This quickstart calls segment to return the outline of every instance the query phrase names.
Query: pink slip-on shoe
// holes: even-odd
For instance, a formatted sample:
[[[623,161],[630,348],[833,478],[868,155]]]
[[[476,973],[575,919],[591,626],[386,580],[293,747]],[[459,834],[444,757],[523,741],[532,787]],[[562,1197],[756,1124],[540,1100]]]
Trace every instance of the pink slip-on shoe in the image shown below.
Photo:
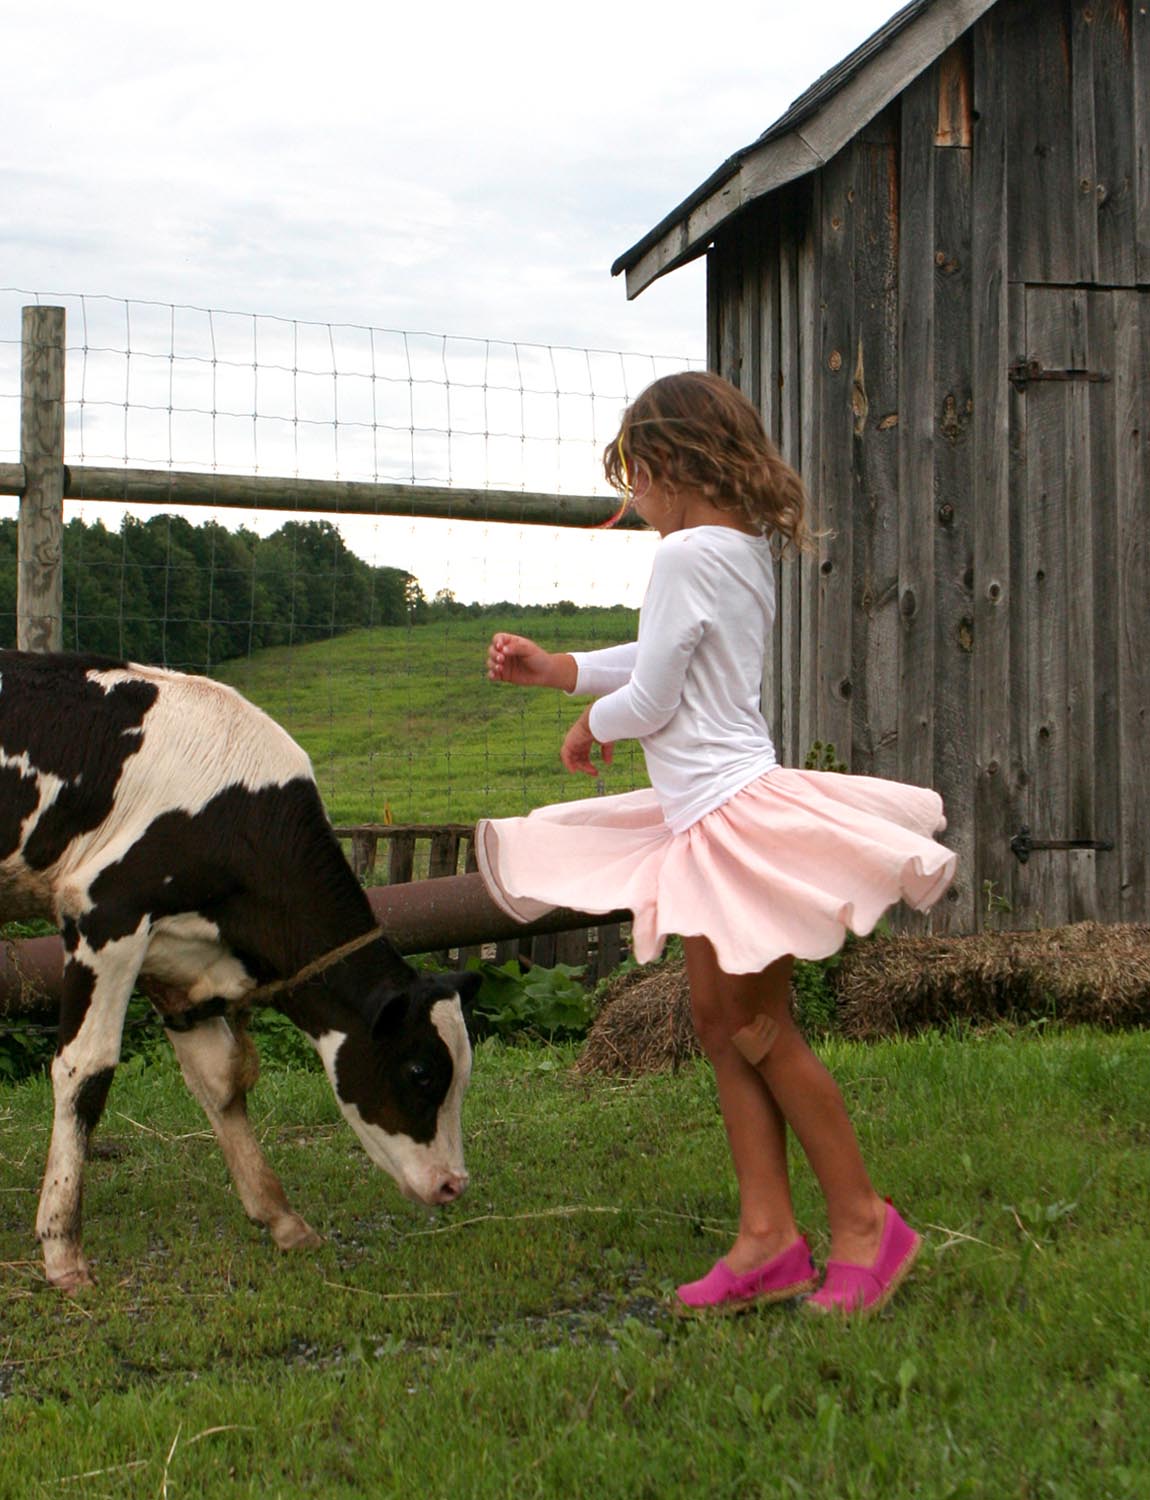
[[[747,1273],[736,1273],[720,1259],[702,1279],[679,1286],[676,1292],[680,1313],[740,1312],[756,1305],[765,1305],[795,1297],[812,1289],[817,1283],[817,1276],[806,1238],[801,1236],[793,1245],[765,1264]]]
[[[869,1267],[847,1262],[829,1261],[822,1288],[804,1301],[806,1306],[817,1312],[868,1315],[878,1311],[887,1303],[910,1271],[922,1247],[922,1238],[905,1223],[888,1199],[879,1249],[873,1265]]]

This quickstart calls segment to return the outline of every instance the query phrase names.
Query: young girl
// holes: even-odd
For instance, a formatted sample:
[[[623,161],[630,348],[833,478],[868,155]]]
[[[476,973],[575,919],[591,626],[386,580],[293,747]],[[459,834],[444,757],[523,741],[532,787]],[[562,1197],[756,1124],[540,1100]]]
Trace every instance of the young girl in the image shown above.
[[[609,764],[615,740],[637,737],[643,748],[652,789],[543,807],[526,817],[481,821],[476,837],[480,869],[495,901],[522,921],[560,905],[592,913],[624,908],[633,912],[633,951],[640,964],[656,958],[670,933],[682,935],[696,1033],[713,1068],[740,1195],[739,1228],[734,1244],[702,1279],[677,1288],[684,1310],[732,1310],[814,1291],[819,1277],[794,1218],[786,1161],[786,1128],[793,1129],[825,1194],[831,1239],[826,1278],[806,1302],[817,1311],[872,1312],[886,1303],[914,1262],[922,1240],[872,1187],[839,1089],[806,1044],[790,1013],[793,958],[822,959],[839,949],[848,930],[869,934],[884,910],[899,899],[925,911],[952,880],[956,857],[932,838],[946,826],[937,793],[880,779],[779,767],[759,704],[764,653],[775,611],[773,546],[808,546],[802,483],[770,444],[756,410],[733,386],[711,374],[690,372],[657,379],[628,409],[604,460],[608,479],[660,535],[635,643],[585,653],[551,654],[523,636],[497,633],[488,651],[488,676],[494,681],[553,687],[594,698],[566,735],[560,756],[567,770],[597,775],[593,749]]]

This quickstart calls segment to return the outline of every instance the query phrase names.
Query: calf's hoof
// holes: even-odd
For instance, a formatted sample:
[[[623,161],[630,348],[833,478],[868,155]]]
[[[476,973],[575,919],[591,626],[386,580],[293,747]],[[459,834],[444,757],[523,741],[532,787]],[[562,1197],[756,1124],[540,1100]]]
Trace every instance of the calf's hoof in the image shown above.
[[[85,1288],[95,1286],[95,1280],[86,1263],[82,1259],[79,1263],[67,1269],[46,1270],[46,1279],[51,1286],[69,1295],[73,1295]]]
[[[282,1216],[268,1226],[275,1243],[281,1250],[303,1250],[317,1248],[323,1244],[323,1239],[299,1216],[292,1213]]]

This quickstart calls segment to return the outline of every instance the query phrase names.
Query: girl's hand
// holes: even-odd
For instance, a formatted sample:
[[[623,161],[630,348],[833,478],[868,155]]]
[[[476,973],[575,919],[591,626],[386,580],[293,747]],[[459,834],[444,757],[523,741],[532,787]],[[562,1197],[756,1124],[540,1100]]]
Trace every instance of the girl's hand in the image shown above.
[[[546,686],[572,691],[576,684],[577,670],[573,657],[564,653],[549,653],[528,638],[503,632],[494,635],[487,651],[487,676],[492,681],[528,686]]]
[[[568,731],[561,749],[560,758],[566,770],[598,776],[599,772],[591,758],[592,747],[599,743],[601,759],[604,765],[610,765],[613,758],[613,743],[602,743],[597,741],[591,732],[589,724],[590,705]]]

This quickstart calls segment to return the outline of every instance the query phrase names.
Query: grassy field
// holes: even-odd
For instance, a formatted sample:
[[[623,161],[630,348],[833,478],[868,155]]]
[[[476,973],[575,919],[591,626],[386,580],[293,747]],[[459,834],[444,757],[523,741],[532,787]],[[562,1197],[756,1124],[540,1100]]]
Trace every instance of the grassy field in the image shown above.
[[[357,631],[326,642],[265,651],[221,665],[216,673],[278,719],[310,754],[328,810],[336,823],[382,820],[386,806],[396,822],[470,821],[480,815],[518,815],[544,803],[593,793],[591,780],[565,774],[557,758],[562,739],[581,705],[559,693],[490,685],[484,671],[486,645],[495,629],[512,629],[532,636],[550,649],[592,649],[635,638],[637,612],[620,608],[520,618],[478,620],[450,618],[429,625]],[[620,745],[618,759],[607,778],[608,791],[623,791],[648,784],[637,744]]]
[[[823,1049],[848,1096],[878,1181],[927,1232],[928,1250],[904,1293],[877,1321],[846,1327],[787,1307],[711,1323],[676,1319],[666,1297],[677,1278],[700,1273],[729,1241],[737,1206],[709,1074],[702,1066],[625,1085],[573,1078],[568,1051],[483,1045],[466,1113],[472,1191],[447,1212],[409,1206],[363,1156],[317,1074],[273,1070],[253,1095],[254,1116],[297,1206],[327,1238],[318,1253],[284,1258],[243,1219],[216,1149],[170,1062],[130,1065],[116,1081],[86,1193],[86,1245],[101,1285],[73,1302],[42,1286],[31,1228],[52,1109],[42,1080],[0,1093],[0,1496],[644,1497],[1101,1497],[1150,1494],[1150,1035],[1002,1033]],[[823,1255],[825,1230],[809,1175],[797,1172],[799,1212]]]

